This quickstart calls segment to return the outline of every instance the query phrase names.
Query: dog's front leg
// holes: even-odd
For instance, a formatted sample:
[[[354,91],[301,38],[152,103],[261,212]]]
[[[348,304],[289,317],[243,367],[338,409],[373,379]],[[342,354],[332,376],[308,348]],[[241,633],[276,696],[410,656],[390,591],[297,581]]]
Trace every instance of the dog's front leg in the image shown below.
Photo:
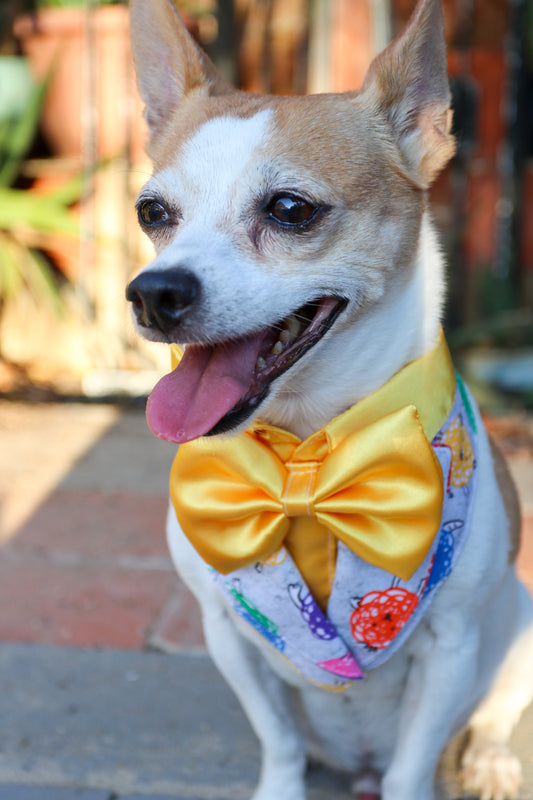
[[[294,712],[286,686],[270,669],[258,650],[243,638],[224,609],[220,606],[216,610],[212,608],[204,615],[204,630],[209,651],[217,667],[237,696],[261,744],[262,758],[260,780],[252,800],[305,800],[304,776],[306,759],[302,737],[296,725]]]
[[[171,506],[167,521],[167,534],[170,551],[179,573],[196,597],[201,607],[207,647],[218,669],[238,698],[249,721],[261,744],[262,760],[260,780],[252,800],[305,800],[304,776],[306,759],[303,739],[299,731],[287,686],[274,674],[257,648],[240,634],[219,592],[208,573],[206,567],[182,532]]]
[[[479,637],[476,631],[470,628],[461,631],[455,630],[453,636],[430,638],[425,643],[424,651],[414,657],[407,685],[401,701],[400,721],[396,747],[382,783],[382,800],[433,800],[436,768],[442,751],[460,723],[465,722],[476,692],[476,683]]]

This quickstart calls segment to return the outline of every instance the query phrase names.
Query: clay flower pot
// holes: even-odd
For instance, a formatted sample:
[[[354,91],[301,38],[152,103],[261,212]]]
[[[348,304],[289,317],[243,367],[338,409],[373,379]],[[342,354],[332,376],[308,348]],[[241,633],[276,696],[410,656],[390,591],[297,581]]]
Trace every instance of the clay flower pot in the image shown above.
[[[115,156],[124,149],[129,140],[131,119],[140,115],[132,113],[136,100],[129,40],[129,24],[127,7],[123,5],[109,5],[90,11],[75,7],[61,8],[45,8],[17,19],[13,28],[30,62],[34,76],[41,80],[52,70],[52,76],[41,122],[43,132],[55,155],[80,158],[83,141],[96,141],[98,158]],[[93,136],[87,136],[87,131],[93,131]]]

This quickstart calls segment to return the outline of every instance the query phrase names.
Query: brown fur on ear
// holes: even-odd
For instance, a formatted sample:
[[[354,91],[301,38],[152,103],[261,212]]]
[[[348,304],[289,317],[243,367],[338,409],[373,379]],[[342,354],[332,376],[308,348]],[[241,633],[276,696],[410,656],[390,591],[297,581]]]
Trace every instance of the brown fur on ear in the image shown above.
[[[220,75],[213,64],[193,40],[177,12],[173,0],[130,0],[130,27],[133,53],[139,91],[146,106],[145,114],[152,136],[164,126],[186,94],[197,89],[210,96],[230,94],[235,91]]]
[[[420,0],[406,28],[401,35],[384,50],[371,64],[363,86],[363,91],[380,112],[384,113],[398,143],[409,173],[418,185],[424,188],[428,187],[455,152],[455,141],[451,133],[452,120],[451,95],[448,83],[443,11],[440,0]]]

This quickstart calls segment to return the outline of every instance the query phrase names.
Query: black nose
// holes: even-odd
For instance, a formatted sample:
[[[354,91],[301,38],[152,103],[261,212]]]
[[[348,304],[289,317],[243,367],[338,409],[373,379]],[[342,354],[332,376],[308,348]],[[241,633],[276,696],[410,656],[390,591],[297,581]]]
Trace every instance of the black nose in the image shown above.
[[[141,272],[128,286],[126,290],[126,299],[131,302],[138,321],[142,326],[149,328],[157,327],[165,333],[170,333],[180,321],[184,314],[197,300],[200,294],[200,283],[194,275],[186,270],[178,268]]]

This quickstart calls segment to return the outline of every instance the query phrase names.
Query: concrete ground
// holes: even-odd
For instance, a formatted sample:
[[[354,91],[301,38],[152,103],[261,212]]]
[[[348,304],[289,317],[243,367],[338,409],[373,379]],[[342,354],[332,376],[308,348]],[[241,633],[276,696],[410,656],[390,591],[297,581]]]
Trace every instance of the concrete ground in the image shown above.
[[[245,718],[205,654],[196,605],[171,568],[164,538],[167,481],[174,448],[155,439],[146,428],[142,411],[102,405],[26,405],[0,401],[0,673],[3,687],[0,704],[0,800],[204,800],[247,800],[257,777],[258,747]],[[533,591],[533,461],[522,455],[510,460],[524,505],[524,542],[518,567]],[[349,799],[347,778],[317,767],[310,768],[310,800]],[[533,799],[533,709],[529,710],[520,724],[514,743],[522,758],[526,781],[521,800]],[[460,797],[453,779],[454,747],[444,758],[442,799]]]

